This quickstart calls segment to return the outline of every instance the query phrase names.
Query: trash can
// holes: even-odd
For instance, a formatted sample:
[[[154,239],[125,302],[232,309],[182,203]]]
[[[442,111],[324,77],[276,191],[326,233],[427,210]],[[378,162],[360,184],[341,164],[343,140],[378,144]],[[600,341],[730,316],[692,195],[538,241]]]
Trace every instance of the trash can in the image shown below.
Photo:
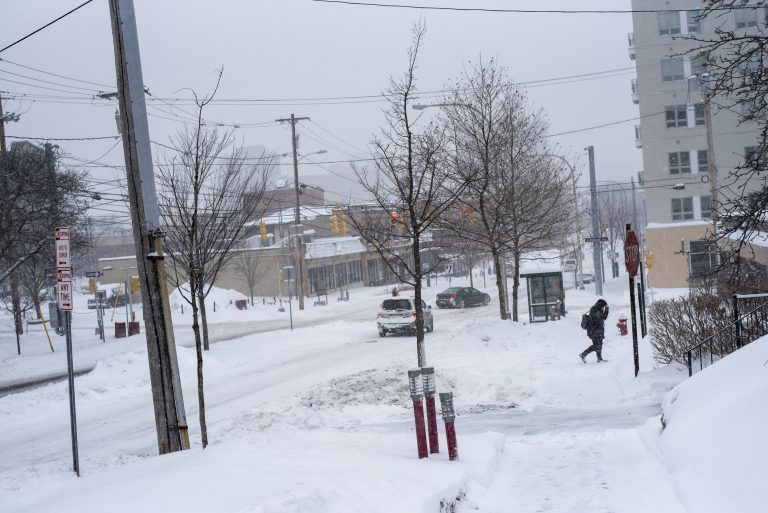
[[[236,300],[235,303],[237,309],[240,310],[246,310],[247,308],[247,300],[243,300],[245,299],[241,300]]]
[[[116,322],[114,323],[115,331],[115,338],[125,338],[126,336],[126,323],[124,322]]]
[[[128,336],[137,335],[140,333],[140,322],[136,321],[133,321],[128,323]]]

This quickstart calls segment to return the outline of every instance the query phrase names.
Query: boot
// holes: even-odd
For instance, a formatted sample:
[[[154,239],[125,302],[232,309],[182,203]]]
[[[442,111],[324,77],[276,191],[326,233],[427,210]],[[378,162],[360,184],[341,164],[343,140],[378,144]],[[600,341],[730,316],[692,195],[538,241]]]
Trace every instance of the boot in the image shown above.
[[[597,350],[599,351],[596,351],[597,358],[597,362],[602,362],[604,361],[601,354],[601,350]]]
[[[582,362],[585,363],[586,363],[585,356],[587,356],[583,353],[580,353],[579,356]]]

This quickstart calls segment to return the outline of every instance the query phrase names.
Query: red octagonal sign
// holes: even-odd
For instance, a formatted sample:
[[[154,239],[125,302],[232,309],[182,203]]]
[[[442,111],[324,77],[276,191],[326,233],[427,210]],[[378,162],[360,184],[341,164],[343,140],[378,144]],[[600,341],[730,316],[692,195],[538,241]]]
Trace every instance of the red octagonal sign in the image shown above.
[[[625,260],[626,269],[630,277],[635,277],[637,274],[640,261],[640,253],[638,240],[633,230],[629,230],[626,235],[624,246]]]

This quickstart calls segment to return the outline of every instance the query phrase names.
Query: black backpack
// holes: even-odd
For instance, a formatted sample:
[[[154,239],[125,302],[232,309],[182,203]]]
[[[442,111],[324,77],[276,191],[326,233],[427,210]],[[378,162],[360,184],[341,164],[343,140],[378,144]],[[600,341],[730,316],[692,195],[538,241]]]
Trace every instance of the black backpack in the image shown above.
[[[582,314],[581,323],[581,328],[585,330],[589,330],[591,322],[591,318],[589,312]]]

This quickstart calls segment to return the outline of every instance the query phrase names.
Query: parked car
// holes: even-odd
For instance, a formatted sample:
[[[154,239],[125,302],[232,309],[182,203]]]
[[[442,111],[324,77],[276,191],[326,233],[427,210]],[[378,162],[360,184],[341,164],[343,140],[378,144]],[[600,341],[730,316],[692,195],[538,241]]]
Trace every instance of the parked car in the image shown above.
[[[577,270],[577,260],[574,258],[570,257],[565,259],[563,263],[562,268],[564,272],[572,272],[576,270]]]
[[[439,308],[463,308],[467,306],[486,305],[490,303],[490,296],[472,287],[451,287],[442,292],[437,295],[436,303]]]
[[[384,300],[377,316],[377,325],[380,338],[389,333],[415,334],[416,330],[416,319],[415,302],[414,298],[403,298],[399,297]],[[434,328],[433,316],[430,307],[422,300],[422,307],[424,315],[424,328],[426,332],[432,332]]]
[[[594,280],[594,275],[590,273],[583,273],[583,284],[586,284],[593,283],[595,279]]]

